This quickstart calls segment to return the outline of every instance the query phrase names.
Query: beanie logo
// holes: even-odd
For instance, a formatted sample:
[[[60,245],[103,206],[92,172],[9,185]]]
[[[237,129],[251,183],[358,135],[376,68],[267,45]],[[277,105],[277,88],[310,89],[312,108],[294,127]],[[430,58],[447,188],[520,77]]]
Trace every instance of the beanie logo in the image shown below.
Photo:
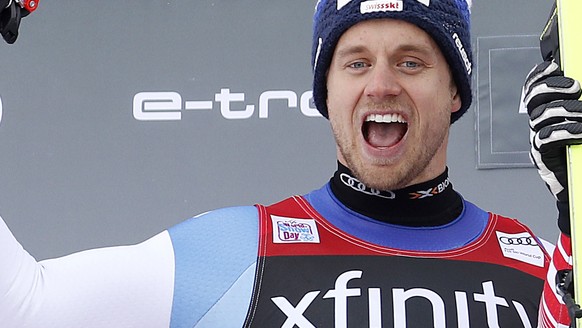
[[[468,75],[469,74],[470,75],[472,71],[472,64],[464,47],[461,40],[457,33],[454,33],[452,36],[454,40],[456,46],[464,62],[465,67]]]
[[[314,72],[317,67],[317,65],[319,58],[319,56],[321,52],[321,48],[323,43],[323,39],[321,38],[319,38],[318,42],[318,46],[316,52],[314,62],[313,64],[314,68]]]
[[[383,11],[402,11],[402,1],[368,1],[364,3],[377,3],[382,7],[386,8],[377,8],[376,10],[363,12],[362,8],[364,4],[363,2],[361,5],[361,12],[363,13]],[[353,0],[337,0],[337,9],[338,11]],[[430,6],[430,0],[416,0],[419,2],[427,6]],[[395,6],[399,6],[399,9],[395,8]],[[318,0],[318,4],[319,2],[322,0]]]
[[[339,10],[352,1],[353,0],[337,0],[337,10]]]
[[[368,1],[360,3],[360,12],[363,14],[377,12],[399,11],[403,11],[403,2],[398,0],[387,1],[385,0],[372,0]]]

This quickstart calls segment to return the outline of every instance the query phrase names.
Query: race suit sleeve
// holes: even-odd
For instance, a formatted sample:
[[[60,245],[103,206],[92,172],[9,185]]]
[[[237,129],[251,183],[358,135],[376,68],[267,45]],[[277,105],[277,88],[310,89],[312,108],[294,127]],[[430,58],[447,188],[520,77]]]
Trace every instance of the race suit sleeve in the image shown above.
[[[129,246],[96,249],[77,253],[64,257],[38,262],[24,250],[11,234],[4,222],[0,219],[0,302],[0,321],[4,327],[48,327],[168,327],[173,288],[174,262],[172,246],[167,230],[140,244]]]
[[[213,211],[185,221],[141,243],[134,245],[95,249],[72,254],[64,257],[37,262],[16,240],[4,222],[0,218],[0,326],[14,328],[67,328],[71,327],[104,328],[122,328],[241,327],[251,296],[257,250],[257,210],[252,206],[247,206]],[[216,325],[217,319],[223,325]]]
[[[547,273],[547,277],[544,286],[542,298],[540,304],[540,308],[538,322],[538,328],[566,328],[570,327],[570,320],[568,310],[561,297],[558,293],[556,287],[556,277],[558,270],[572,270],[572,257],[571,242],[569,237],[562,233],[560,235],[553,253],[551,262]]]

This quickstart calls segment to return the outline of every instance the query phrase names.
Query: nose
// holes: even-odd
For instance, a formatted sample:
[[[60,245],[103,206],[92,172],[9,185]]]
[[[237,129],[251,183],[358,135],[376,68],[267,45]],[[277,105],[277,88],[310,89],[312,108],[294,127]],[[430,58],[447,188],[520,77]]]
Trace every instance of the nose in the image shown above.
[[[365,91],[366,96],[375,101],[381,101],[398,95],[402,92],[402,88],[396,72],[391,69],[388,65],[376,64],[378,65],[373,66],[370,75]]]

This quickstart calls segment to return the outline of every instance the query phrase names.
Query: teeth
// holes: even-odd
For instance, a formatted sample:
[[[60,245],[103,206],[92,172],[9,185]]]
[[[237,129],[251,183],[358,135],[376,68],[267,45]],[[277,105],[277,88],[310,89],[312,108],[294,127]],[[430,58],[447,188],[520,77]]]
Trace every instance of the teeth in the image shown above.
[[[392,114],[371,114],[366,117],[366,122],[387,123],[407,123],[405,119],[399,114],[394,113]]]

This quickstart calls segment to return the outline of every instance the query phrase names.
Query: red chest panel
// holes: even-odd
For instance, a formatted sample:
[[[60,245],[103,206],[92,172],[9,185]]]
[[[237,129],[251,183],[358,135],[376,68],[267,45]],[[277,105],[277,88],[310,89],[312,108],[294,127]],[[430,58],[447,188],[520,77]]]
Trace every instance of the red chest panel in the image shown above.
[[[488,226],[480,238],[465,247],[442,252],[422,252],[393,249],[372,244],[340,231],[321,216],[301,197],[294,197],[268,207],[260,206],[260,242],[254,296],[246,326],[253,327],[383,327],[481,327],[497,324],[501,327],[535,326],[538,304],[549,259],[525,227],[515,220],[492,215]]]

